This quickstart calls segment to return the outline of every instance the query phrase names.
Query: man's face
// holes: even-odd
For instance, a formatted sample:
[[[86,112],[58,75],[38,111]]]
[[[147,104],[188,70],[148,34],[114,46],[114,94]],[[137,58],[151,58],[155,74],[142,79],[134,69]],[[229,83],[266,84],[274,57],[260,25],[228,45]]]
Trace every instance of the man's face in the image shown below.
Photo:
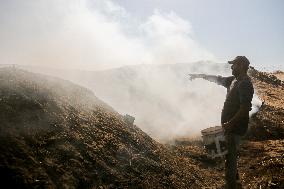
[[[233,76],[238,77],[240,74],[242,70],[242,68],[241,64],[237,63],[234,63],[234,65],[233,63],[231,67],[232,71],[232,75],[235,75]]]

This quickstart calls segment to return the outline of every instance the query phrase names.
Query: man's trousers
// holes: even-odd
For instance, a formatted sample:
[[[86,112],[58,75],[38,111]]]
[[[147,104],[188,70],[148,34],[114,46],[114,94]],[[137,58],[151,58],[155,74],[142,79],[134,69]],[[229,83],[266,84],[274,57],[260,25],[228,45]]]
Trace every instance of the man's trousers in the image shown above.
[[[241,136],[233,134],[228,134],[225,136],[227,148],[228,152],[226,156],[225,169],[225,183],[226,189],[236,189],[237,184],[236,181],[238,176],[237,165],[237,161],[238,151],[240,143]]]

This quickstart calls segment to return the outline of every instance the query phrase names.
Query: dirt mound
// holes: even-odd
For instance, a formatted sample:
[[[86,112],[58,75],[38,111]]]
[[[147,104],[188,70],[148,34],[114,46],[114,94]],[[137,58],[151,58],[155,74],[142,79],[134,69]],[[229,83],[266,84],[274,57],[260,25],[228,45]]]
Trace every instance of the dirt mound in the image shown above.
[[[279,79],[283,81],[284,81],[284,72],[279,70],[275,71],[274,70],[273,75],[274,75]]]
[[[189,159],[184,160],[174,156],[161,145],[153,140],[136,126],[128,125],[123,121],[123,117],[117,113],[110,107],[95,97],[92,92],[66,81],[35,74],[17,69],[2,68],[0,73],[0,179],[2,184],[6,184],[11,188],[145,188],[188,188],[193,185],[199,187],[204,186]]]
[[[280,86],[284,87],[284,82],[277,78],[278,77],[274,75],[276,74],[271,73],[263,72],[257,70],[252,67],[251,68],[249,71],[250,76],[251,76],[256,79],[260,81],[260,82],[264,82],[271,85],[276,86]],[[279,71],[277,72],[275,73],[282,73]]]
[[[280,140],[268,140],[259,142],[247,141],[242,145],[240,153],[241,155],[239,163],[239,170],[241,174],[242,182],[248,188],[265,188],[278,189],[284,188],[284,174],[283,170],[284,164],[284,139]]]
[[[248,133],[248,138],[255,140],[283,139],[284,137],[284,86],[283,81],[279,80],[276,76],[271,73],[260,72],[252,68],[249,72],[252,78],[256,93],[263,101],[263,105],[259,110],[252,118],[250,122],[251,123],[250,130]]]
[[[251,140],[259,140],[257,141],[264,140],[272,140],[283,139],[284,137],[284,109],[279,107],[275,107],[270,105],[265,105],[265,104],[260,108],[259,112],[252,117],[250,123],[250,128],[246,137]]]

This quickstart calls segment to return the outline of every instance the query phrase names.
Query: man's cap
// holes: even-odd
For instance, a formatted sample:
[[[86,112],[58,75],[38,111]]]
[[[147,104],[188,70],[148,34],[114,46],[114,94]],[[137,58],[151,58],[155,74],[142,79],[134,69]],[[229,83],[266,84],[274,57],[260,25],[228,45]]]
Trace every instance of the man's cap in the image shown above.
[[[236,57],[232,60],[227,62],[230,64],[233,64],[238,63],[242,64],[246,66],[249,66],[250,63],[248,59],[244,56],[238,56]]]

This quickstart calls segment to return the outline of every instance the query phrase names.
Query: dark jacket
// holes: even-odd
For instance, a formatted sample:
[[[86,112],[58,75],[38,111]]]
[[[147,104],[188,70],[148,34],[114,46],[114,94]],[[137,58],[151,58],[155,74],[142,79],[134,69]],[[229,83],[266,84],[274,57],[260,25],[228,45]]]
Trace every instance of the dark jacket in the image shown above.
[[[218,76],[217,79],[217,83],[227,88],[227,93],[225,102],[222,110],[221,121],[222,124],[227,122],[230,121],[239,110],[241,105],[247,106],[250,110],[252,106],[251,102],[253,97],[254,91],[253,86],[251,80],[248,76],[237,80],[234,76],[228,77],[224,77]],[[240,120],[239,120],[233,128],[232,133],[240,135],[244,135],[246,133],[248,126],[249,118],[249,114]]]

